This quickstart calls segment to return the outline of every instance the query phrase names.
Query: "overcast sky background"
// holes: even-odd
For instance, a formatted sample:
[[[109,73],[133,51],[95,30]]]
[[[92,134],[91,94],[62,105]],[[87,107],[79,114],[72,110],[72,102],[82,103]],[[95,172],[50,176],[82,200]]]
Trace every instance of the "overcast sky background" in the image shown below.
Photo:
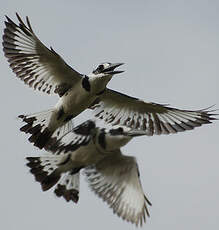
[[[201,109],[215,104],[219,109],[219,1],[192,0],[188,1],[155,0],[135,1],[81,1],[46,1],[9,0],[1,2],[0,13],[1,21],[0,26],[1,36],[4,26],[4,14],[15,20],[15,11],[23,17],[28,15],[34,30],[38,36],[47,46],[51,46],[72,66],[81,73],[88,74],[98,63],[106,61],[113,62],[124,62],[125,73],[117,76],[110,82],[109,87],[146,100],[161,103],[168,103],[176,107],[186,109]],[[18,131],[22,124],[16,118],[19,114],[36,112],[50,108],[58,101],[57,97],[51,97],[39,92],[35,92],[23,84],[9,68],[2,51],[0,55],[1,83],[1,168],[0,179],[1,183],[0,204],[1,219],[0,224],[1,229],[17,230],[62,229],[137,229],[134,225],[125,222],[112,213],[111,209],[90,191],[84,179],[82,177],[79,204],[67,203],[62,199],[56,198],[52,191],[42,192],[40,186],[29,172],[25,164],[25,157],[32,155],[38,156],[41,152],[27,141],[28,136]],[[136,156],[139,164],[142,184],[146,194],[153,205],[150,209],[151,216],[142,228],[147,230],[162,229],[174,230],[195,229],[219,229],[219,184],[218,180],[219,152],[219,121],[191,131],[175,135],[147,137],[140,137],[134,140],[123,149],[123,153]],[[89,115],[83,112],[76,122],[84,121]]]

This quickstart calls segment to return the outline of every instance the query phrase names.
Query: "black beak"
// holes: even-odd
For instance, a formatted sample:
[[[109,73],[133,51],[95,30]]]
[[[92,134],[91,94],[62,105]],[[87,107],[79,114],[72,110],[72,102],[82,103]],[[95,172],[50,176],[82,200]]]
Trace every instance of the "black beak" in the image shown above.
[[[110,132],[110,134],[115,136],[117,135],[121,135],[129,137],[135,137],[139,136],[146,135],[145,131],[134,129],[132,129],[128,131],[124,131],[124,129],[120,127],[120,128],[115,129],[111,129]]]
[[[131,130],[125,133],[124,134],[131,137],[134,137],[146,135],[145,132],[146,131],[138,130]]]
[[[125,63],[111,63],[110,66],[105,69],[104,69],[103,73],[105,73],[111,75],[118,74],[123,72],[125,71],[114,71],[115,69],[116,68],[124,64]]]

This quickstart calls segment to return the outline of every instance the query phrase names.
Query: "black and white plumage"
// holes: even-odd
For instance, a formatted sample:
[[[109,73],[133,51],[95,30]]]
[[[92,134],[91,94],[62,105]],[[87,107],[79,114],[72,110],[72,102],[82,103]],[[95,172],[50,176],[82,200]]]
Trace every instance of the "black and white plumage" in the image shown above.
[[[18,116],[27,124],[21,128],[21,131],[31,134],[30,141],[40,148],[44,147],[51,136],[57,129],[64,126],[68,127],[68,124],[71,119],[75,117],[88,107],[92,105],[95,100],[103,93],[108,83],[111,79],[113,75],[123,72],[114,70],[123,63],[105,63],[101,64],[91,73],[86,76],[81,74],[72,68],[64,61],[60,55],[55,52],[52,48],[48,49],[37,37],[33,31],[27,16],[25,24],[18,14],[16,14],[19,22],[18,26],[10,18],[6,16],[7,21],[5,22],[6,28],[4,29],[3,40],[3,50],[13,72],[26,84],[34,89],[48,93],[48,94],[57,93],[60,97],[59,101],[53,109],[39,113],[28,115],[24,115]]]
[[[151,203],[145,196],[141,185],[137,162],[135,158],[131,156],[125,156],[121,153],[120,148],[128,143],[134,137],[144,135],[144,132],[120,126],[102,128],[97,126],[94,121],[89,120],[74,128],[71,132],[66,134],[61,138],[57,140],[54,138],[51,143],[50,153],[39,157],[27,157],[28,162],[27,166],[31,168],[30,171],[35,177],[36,181],[41,182],[43,192],[56,185],[54,192],[59,197],[64,197],[66,201],[72,201],[77,202],[79,198],[79,179],[80,171],[83,167],[90,188],[111,207],[116,214],[124,219],[137,225],[142,225],[145,220],[146,216],[149,216],[148,207]]]
[[[71,128],[71,119],[87,108],[93,108],[96,118],[101,119],[110,124],[118,124],[144,131],[146,135],[150,136],[155,135],[175,133],[193,129],[207,123],[211,123],[214,118],[211,110],[198,110],[194,111],[188,110],[182,110],[159,104],[147,102],[106,88],[108,82],[114,74],[120,73],[124,71],[115,71],[115,68],[121,65],[121,63],[116,64],[106,63],[99,65],[90,75],[86,76],[79,73],[66,64],[62,58],[55,51],[44,46],[34,33],[28,19],[26,26],[17,13],[19,25],[16,25],[12,20],[7,17],[6,26],[3,37],[3,49],[12,69],[20,79],[33,88],[48,93],[59,93],[60,99],[54,109],[30,115],[23,115],[19,116],[26,124],[21,129],[21,131],[31,134],[29,141],[40,148],[45,147],[49,139],[55,133],[61,135]]]
[[[136,226],[141,225],[145,222],[146,216],[150,217],[147,206],[151,204],[145,195],[144,195],[139,177],[140,177],[137,164],[134,157],[129,156],[125,156],[120,153],[115,153],[106,157],[95,165],[85,168],[85,174],[90,187],[96,194],[112,208],[114,213],[126,220],[136,224]]]
[[[209,124],[212,120],[216,120],[214,112],[216,110],[210,110],[209,108],[201,110],[184,110],[168,107],[170,106],[150,102],[146,102],[140,99],[132,97],[110,89],[106,89],[103,95],[100,96],[98,100],[94,103],[92,107],[94,110],[94,115],[97,119],[101,119],[108,124],[115,125],[121,125],[140,130],[144,131],[147,136],[166,134],[182,132],[187,130],[191,130],[204,124]]]
[[[35,180],[41,183],[42,191],[46,191],[52,187],[56,184],[57,185],[54,191],[58,197],[64,197],[67,202],[71,200],[77,203],[79,198],[78,194],[79,192],[80,173],[70,169],[68,171],[64,168],[62,163],[68,160],[69,155],[54,155],[47,153],[42,156],[38,157],[29,157],[25,158],[28,160],[27,166],[31,168],[30,171],[35,177]],[[65,175],[61,175],[64,171]]]

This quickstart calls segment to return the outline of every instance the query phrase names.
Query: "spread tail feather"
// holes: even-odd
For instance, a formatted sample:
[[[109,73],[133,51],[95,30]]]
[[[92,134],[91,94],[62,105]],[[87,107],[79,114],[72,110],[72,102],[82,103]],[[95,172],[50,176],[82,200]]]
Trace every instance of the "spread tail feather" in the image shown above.
[[[18,116],[22,121],[26,123],[25,125],[20,128],[20,131],[24,132],[31,135],[28,140],[32,143],[37,147],[41,149],[47,146],[48,145],[52,135],[55,134],[56,139],[57,138],[64,134],[72,129],[72,122],[71,120],[62,126],[56,129],[56,127],[52,128],[50,124],[52,115],[53,115],[54,109],[49,110],[29,115],[22,115]]]
[[[71,173],[74,173],[73,170],[66,173],[61,180],[57,185],[54,191],[57,197],[62,197],[68,202],[71,200],[76,203],[78,202],[79,198],[79,194],[80,176],[80,172],[73,174]]]
[[[20,128],[20,131],[30,134],[32,134],[31,135],[28,140],[41,149],[44,147],[49,140],[53,132],[54,131],[49,130],[48,126],[49,126],[50,119],[54,110],[51,109],[51,110],[44,111],[42,112],[29,115],[23,115],[17,116],[22,119],[22,121],[26,123],[25,125]]]

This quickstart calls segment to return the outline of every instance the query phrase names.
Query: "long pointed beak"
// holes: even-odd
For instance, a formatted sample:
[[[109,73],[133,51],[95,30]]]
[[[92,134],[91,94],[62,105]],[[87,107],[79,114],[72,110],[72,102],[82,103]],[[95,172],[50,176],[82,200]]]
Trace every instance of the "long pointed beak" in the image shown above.
[[[113,75],[118,74],[123,72],[125,71],[118,71],[120,70],[114,71],[115,69],[116,68],[124,64],[125,63],[112,63],[112,64],[102,72]]]
[[[146,135],[145,132],[146,131],[138,130],[131,130],[125,133],[127,136],[134,137]]]

